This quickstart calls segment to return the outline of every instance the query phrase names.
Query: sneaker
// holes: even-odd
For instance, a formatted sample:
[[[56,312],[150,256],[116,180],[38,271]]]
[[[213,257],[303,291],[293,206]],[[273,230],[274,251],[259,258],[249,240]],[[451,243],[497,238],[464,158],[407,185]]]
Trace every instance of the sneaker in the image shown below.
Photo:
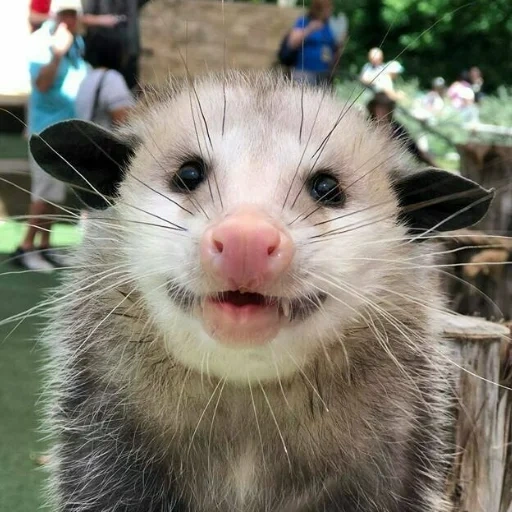
[[[48,248],[44,249],[40,249],[40,253],[43,258],[53,266],[57,268],[61,268],[64,267],[69,266],[66,256],[65,250],[61,249]]]
[[[24,250],[19,247],[11,257],[13,263],[25,269],[37,271],[48,272],[55,270],[55,267],[42,256],[37,250],[29,251]]]

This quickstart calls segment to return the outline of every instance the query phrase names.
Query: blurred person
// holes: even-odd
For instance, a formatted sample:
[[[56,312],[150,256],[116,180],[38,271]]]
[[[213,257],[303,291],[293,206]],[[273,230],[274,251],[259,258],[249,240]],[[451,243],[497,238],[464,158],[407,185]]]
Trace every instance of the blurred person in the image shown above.
[[[37,134],[53,123],[75,117],[74,103],[79,86],[87,72],[87,65],[83,58],[84,48],[83,40],[77,33],[81,4],[79,0],[53,0],[51,6],[55,18],[44,22],[40,28],[31,34],[29,45],[29,69],[31,80],[31,89],[28,114],[28,135]],[[60,265],[56,253],[50,249],[50,232],[52,225],[52,215],[56,213],[56,205],[65,201],[66,188],[64,184],[50,176],[40,168],[29,154],[29,164],[31,175],[31,201],[27,233],[13,256],[15,262],[26,269],[48,271]]]
[[[31,0],[29,6],[29,24],[32,32],[33,32],[40,28],[44,22],[53,19],[55,15],[54,8],[51,7],[52,3],[51,0]],[[114,27],[119,21],[118,17],[105,15],[94,16],[88,15],[87,20],[90,25],[106,27]],[[28,130],[25,128],[23,132],[24,137],[28,138]],[[25,117],[28,118],[28,107],[26,104],[25,109]]]
[[[421,104],[423,108],[425,108],[429,113],[434,115],[439,113],[443,110],[445,106],[446,86],[445,80],[441,77],[437,77],[433,79],[431,86],[431,90],[423,96]]]
[[[51,19],[51,14],[50,10],[51,6],[51,0],[30,0],[29,7],[29,14],[28,19],[30,28],[30,32],[34,32],[40,28],[45,21]],[[28,138],[28,128],[24,127],[22,134],[24,138]],[[29,118],[28,117],[28,106],[29,105],[25,104],[25,119]]]
[[[404,69],[402,65],[397,61],[392,61],[384,65],[382,73],[377,79],[373,88],[374,92],[384,92],[388,97],[394,101],[402,100],[405,96],[403,92],[395,90],[395,82],[399,75],[403,73]]]
[[[139,13],[141,9],[151,0],[84,0],[84,15],[82,19],[83,23],[87,28],[86,40],[93,37],[95,33],[110,31],[112,35],[119,39],[122,45],[122,57],[120,71],[130,89],[134,92],[138,87],[139,76],[140,40]],[[98,24],[98,16],[110,17],[112,24],[108,26]],[[88,50],[86,57],[88,61],[95,60],[92,52]]]
[[[31,29],[31,33],[39,29],[45,21],[49,20],[51,16],[50,11],[51,4],[51,0],[31,0],[29,6],[29,22]]]
[[[91,121],[104,127],[110,129],[125,122],[130,111],[134,105],[134,98],[126,83],[124,78],[119,71],[123,49],[121,41],[107,33],[98,32],[88,40],[92,50],[93,59],[90,63],[93,67],[81,84],[77,94],[76,103],[76,113],[78,118]]]
[[[376,47],[370,50],[368,54],[368,62],[364,65],[362,69],[359,77],[361,82],[368,87],[373,89],[376,87],[376,83],[382,76],[384,68],[384,56],[382,50]]]
[[[472,66],[469,71],[469,80],[472,89],[475,95],[475,103],[479,103],[484,95],[482,90],[484,81],[480,68],[476,66]]]
[[[391,136],[401,141],[404,145],[408,152],[421,162],[425,163],[430,166],[435,166],[436,164],[426,152],[422,151],[407,131],[404,126],[394,119],[394,113],[396,106],[396,102],[390,98],[385,92],[377,92],[373,99],[368,102],[367,109],[371,119],[382,126],[389,128]]]
[[[385,92],[392,100],[397,101],[404,98],[404,94],[400,91],[395,91],[395,80],[404,70],[403,66],[397,61],[391,61],[388,63],[383,63],[383,51],[379,48],[372,48],[368,55],[369,62],[363,66],[360,76],[360,81],[369,89],[374,93]]]
[[[471,86],[469,72],[467,71],[462,71],[456,81],[451,84],[447,91],[447,96],[451,102],[451,103],[454,108],[459,110],[474,104],[475,100],[475,95]]]
[[[473,90],[470,80],[470,75],[468,71],[463,71],[459,76],[458,80],[452,83],[448,89],[447,96],[450,100],[452,107],[459,112],[462,123],[471,123],[478,122],[479,116],[478,107],[475,100],[475,93]]]
[[[446,83],[442,77],[435,77],[431,83],[431,89],[427,92],[419,96],[414,102],[410,112],[413,117],[429,126],[436,125],[441,115],[445,110]],[[428,152],[429,146],[428,131],[422,131],[417,137],[416,142],[419,148],[424,152]]]
[[[416,98],[409,112],[413,117],[429,126],[434,126],[439,120],[445,109],[446,83],[443,77],[438,76],[432,80],[430,90]],[[416,135],[416,143],[423,153],[427,153],[429,148],[428,130],[426,130]]]
[[[51,8],[52,0],[31,0],[29,6],[29,22],[32,32],[40,28],[43,23],[51,19],[54,15],[53,9]],[[84,17],[88,25],[106,27],[112,27],[119,23],[119,16],[103,15],[82,15],[80,21],[84,22]]]
[[[293,80],[313,85],[328,84],[332,83],[332,76],[338,63],[346,35],[343,31],[338,35],[336,30],[330,24],[333,12],[333,5],[331,0],[312,0],[308,13],[297,20],[287,39],[286,43],[289,49],[296,52],[296,58],[291,70],[291,76]]]

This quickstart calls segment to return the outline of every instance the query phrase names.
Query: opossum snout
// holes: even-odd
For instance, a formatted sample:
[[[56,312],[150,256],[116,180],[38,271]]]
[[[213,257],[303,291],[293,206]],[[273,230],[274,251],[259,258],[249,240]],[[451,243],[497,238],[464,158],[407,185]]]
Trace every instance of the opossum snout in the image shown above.
[[[201,242],[201,260],[203,269],[213,277],[225,289],[238,289],[256,290],[260,287],[270,283],[281,276],[291,264],[295,250],[294,244],[289,234],[285,232],[284,228],[271,220],[260,211],[254,208],[245,207],[239,209],[207,229],[203,235]]]

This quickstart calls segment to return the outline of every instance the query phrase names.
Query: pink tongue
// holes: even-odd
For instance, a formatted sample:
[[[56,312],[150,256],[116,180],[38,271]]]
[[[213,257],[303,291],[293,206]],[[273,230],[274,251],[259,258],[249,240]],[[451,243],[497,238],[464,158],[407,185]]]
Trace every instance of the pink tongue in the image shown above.
[[[205,328],[209,335],[223,345],[237,346],[260,345],[270,342],[278,333],[280,321],[279,309],[277,304],[266,305],[262,296],[255,294],[241,294],[224,294],[223,299],[228,299],[221,302],[206,298],[203,308],[203,320]]]

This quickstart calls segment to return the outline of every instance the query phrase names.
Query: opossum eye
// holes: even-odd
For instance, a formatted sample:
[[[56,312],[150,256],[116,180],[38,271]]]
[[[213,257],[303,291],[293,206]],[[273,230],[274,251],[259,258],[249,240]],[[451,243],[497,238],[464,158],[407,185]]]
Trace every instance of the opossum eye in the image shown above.
[[[342,206],[345,201],[346,196],[342,190],[340,184],[336,178],[329,174],[325,173],[319,173],[310,178],[308,185],[309,193],[314,200],[321,204],[331,206]]]
[[[171,184],[173,189],[178,192],[190,192],[196,189],[205,179],[205,163],[200,160],[196,160],[192,161],[189,161],[183,164],[173,177]]]

